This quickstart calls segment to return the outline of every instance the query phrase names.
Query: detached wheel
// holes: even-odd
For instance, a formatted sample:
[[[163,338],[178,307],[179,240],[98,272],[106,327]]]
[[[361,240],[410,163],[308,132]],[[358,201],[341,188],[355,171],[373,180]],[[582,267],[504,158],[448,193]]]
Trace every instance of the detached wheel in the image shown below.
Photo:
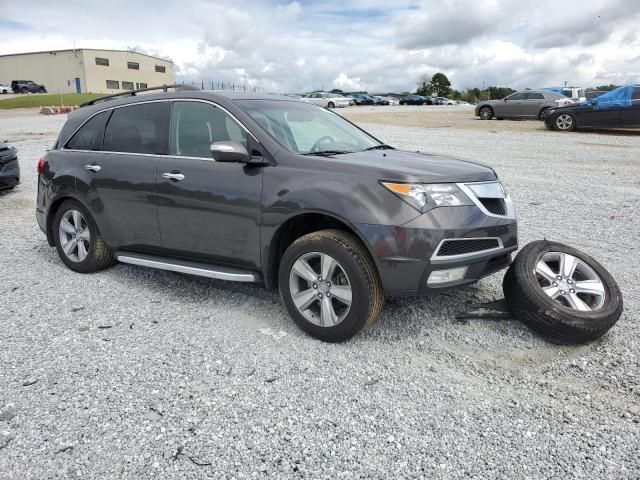
[[[352,235],[338,230],[323,230],[308,234],[296,240],[285,252],[281,261],[279,271],[279,286],[280,294],[289,313],[298,326],[313,337],[329,342],[339,342],[347,340],[376,321],[383,307],[384,299],[382,285],[372,259],[360,241]]]
[[[54,216],[53,229],[56,247],[60,257],[67,267],[79,273],[92,273],[106,268],[112,265],[114,261],[111,250],[102,238],[95,223],[86,208],[78,202],[73,200],[67,200],[60,207]]]
[[[494,115],[493,109],[491,107],[485,106],[479,110],[479,116],[481,120],[490,120]]]
[[[517,256],[505,275],[503,282],[503,289],[507,303],[514,314],[524,323],[552,343],[563,344],[580,344],[589,342],[600,338],[618,321],[623,309],[622,295],[616,282],[603,266],[585,253],[563,244],[547,241],[535,241],[525,246]]]
[[[553,123],[554,129],[558,131],[569,132],[575,130],[576,126],[575,118],[570,114],[563,113],[557,116]]]

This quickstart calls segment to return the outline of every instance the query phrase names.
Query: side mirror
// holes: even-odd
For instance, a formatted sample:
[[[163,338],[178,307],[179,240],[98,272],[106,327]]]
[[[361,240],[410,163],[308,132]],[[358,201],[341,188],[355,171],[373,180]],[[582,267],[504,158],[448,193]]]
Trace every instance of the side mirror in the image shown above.
[[[215,142],[211,144],[210,149],[213,159],[218,162],[247,163],[251,162],[251,157],[244,145],[236,141],[221,141],[219,142]]]

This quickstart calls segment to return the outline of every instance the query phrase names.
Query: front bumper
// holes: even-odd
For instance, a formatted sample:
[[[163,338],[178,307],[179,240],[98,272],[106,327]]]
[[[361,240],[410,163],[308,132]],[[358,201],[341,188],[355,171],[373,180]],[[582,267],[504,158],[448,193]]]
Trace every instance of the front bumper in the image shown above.
[[[14,159],[8,160],[0,159],[0,190],[12,188],[19,184],[20,180],[20,171],[19,164],[17,158],[12,158]]]
[[[357,228],[367,244],[377,266],[386,294],[393,296],[403,296],[433,294],[449,289],[473,284],[483,277],[507,267],[511,262],[512,252],[518,249],[517,230],[517,222],[515,217],[485,215],[476,205],[462,207],[443,207],[432,210],[401,226],[393,226],[357,224]],[[499,239],[500,247],[465,255],[434,258],[434,253],[444,239],[468,239],[491,238]],[[467,267],[464,277],[453,282],[435,285],[427,285],[428,278],[434,270],[442,270],[462,266]]]

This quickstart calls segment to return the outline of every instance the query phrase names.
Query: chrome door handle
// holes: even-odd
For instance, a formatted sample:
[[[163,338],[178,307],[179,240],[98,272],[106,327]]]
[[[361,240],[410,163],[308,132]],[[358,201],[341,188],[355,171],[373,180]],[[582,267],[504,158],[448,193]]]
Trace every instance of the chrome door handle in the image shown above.
[[[183,180],[186,177],[182,174],[178,173],[163,173],[161,176],[166,179],[174,180],[179,181]]]
[[[97,172],[101,170],[101,166],[97,165],[85,165],[85,169],[93,172]]]

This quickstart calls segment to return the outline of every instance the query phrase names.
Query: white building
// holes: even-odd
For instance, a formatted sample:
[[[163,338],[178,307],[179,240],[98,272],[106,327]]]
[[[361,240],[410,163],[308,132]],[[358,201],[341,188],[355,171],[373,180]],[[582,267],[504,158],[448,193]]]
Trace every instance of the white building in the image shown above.
[[[32,80],[39,84],[43,84],[49,93],[110,93],[175,83],[174,66],[172,61],[132,51],[85,49],[73,49],[4,55],[0,55],[0,83],[10,85],[12,80]]]

